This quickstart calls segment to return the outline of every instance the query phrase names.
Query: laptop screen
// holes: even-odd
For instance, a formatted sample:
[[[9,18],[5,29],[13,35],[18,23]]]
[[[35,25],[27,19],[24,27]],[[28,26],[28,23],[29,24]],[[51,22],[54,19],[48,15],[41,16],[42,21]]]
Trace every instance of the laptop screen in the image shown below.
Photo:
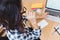
[[[60,10],[60,0],[47,0],[46,8],[55,9],[56,10]]]

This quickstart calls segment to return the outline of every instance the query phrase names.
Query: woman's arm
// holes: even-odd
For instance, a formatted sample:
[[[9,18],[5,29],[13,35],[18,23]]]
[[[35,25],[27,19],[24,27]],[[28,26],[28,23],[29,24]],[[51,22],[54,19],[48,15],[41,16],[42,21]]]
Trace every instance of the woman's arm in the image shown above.
[[[32,32],[29,32],[29,34],[32,38],[38,38],[40,36],[40,33],[41,33],[41,29],[39,29],[39,26],[37,25],[37,22],[36,22],[36,16],[34,12],[26,12],[27,18],[29,22],[32,24],[33,31]],[[47,12],[46,13],[44,13],[40,16],[40,18],[43,18],[46,17],[48,13]],[[28,35],[28,34],[27,34]],[[31,35],[30,34],[31,34]]]
[[[37,25],[35,12],[28,12],[27,10],[26,15],[28,20],[32,26],[33,30],[33,31],[26,34],[27,35],[28,35],[31,37],[29,38],[30,40],[33,39],[38,39],[40,35],[40,33],[41,31],[39,26]],[[31,38],[32,39],[30,39],[30,38]]]

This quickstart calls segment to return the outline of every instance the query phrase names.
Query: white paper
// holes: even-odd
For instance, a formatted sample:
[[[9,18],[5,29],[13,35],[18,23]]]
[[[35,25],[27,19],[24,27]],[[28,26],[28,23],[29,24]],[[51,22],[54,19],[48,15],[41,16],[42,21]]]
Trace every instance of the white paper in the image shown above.
[[[47,26],[48,24],[49,23],[45,20],[43,20],[39,22],[38,25],[38,27],[39,25],[41,29]]]

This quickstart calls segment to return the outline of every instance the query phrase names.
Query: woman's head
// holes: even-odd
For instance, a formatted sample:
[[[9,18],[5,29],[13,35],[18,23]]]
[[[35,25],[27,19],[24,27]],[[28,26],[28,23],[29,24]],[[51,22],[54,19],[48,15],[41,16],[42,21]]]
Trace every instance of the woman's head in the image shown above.
[[[19,29],[20,31],[21,33],[24,28],[23,26],[24,26],[22,18],[22,13],[20,12],[22,7],[21,2],[21,0],[2,0],[0,4],[0,21],[4,26],[8,26],[7,28],[8,30],[12,29],[10,30]]]

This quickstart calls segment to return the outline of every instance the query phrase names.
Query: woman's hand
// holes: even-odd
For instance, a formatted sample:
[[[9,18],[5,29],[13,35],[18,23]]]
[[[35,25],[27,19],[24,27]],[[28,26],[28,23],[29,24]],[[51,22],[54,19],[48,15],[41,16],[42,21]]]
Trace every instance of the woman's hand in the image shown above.
[[[46,13],[42,13],[41,15],[37,15],[36,18],[37,19],[41,19],[45,18],[48,14],[48,12],[44,12]]]
[[[48,14],[48,12],[44,13],[42,13],[40,17],[41,18],[45,18]]]
[[[36,20],[36,16],[35,12],[31,12],[27,11],[26,14],[28,21],[30,21],[30,23],[31,23],[33,27],[31,28],[38,29],[37,23]]]
[[[4,31],[5,29],[6,28],[2,26],[4,25],[0,25],[0,37],[5,37],[6,35],[6,31]]]

